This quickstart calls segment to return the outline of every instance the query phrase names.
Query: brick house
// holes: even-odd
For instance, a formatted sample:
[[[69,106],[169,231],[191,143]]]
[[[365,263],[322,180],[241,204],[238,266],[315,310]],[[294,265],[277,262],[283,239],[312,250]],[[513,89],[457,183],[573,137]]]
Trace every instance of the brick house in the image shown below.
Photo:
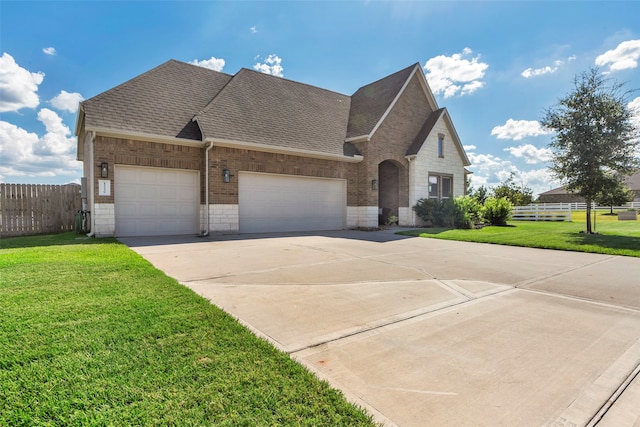
[[[584,203],[585,201],[584,197],[568,191],[563,187],[560,187],[544,192],[539,195],[538,202],[543,203]],[[625,178],[625,187],[634,192],[634,202],[640,202],[640,173],[636,173]]]
[[[83,162],[85,207],[91,211],[91,232],[98,236],[116,236],[263,232],[373,228],[393,214],[400,225],[411,226],[421,224],[411,207],[423,197],[448,198],[465,193],[468,159],[447,110],[438,106],[418,63],[360,88],[350,96],[245,69],[231,75],[172,60],[80,104],[76,126],[78,160]]]

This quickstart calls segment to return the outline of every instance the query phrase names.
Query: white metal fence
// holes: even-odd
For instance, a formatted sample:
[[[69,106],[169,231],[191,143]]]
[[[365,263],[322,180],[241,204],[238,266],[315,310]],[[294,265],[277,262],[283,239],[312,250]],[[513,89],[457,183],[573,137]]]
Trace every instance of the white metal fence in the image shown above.
[[[513,211],[512,220],[539,221],[572,221],[571,217],[572,211],[582,211],[586,210],[586,203],[542,203],[538,204],[532,204],[525,206],[515,206]],[[640,209],[640,202],[632,202],[622,206],[614,206],[613,211],[619,210]],[[592,205],[592,209],[611,211],[611,206],[600,206]]]

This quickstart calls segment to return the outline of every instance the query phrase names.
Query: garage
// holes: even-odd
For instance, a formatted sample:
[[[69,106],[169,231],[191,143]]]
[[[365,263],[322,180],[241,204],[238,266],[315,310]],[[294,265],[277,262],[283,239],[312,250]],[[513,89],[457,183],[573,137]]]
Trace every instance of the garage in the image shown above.
[[[150,167],[135,167],[116,165],[114,178],[115,192],[115,228],[116,236],[141,236],[195,234],[199,234],[199,210],[200,206],[199,191],[199,172],[191,170],[154,168]]]
[[[346,224],[346,181],[342,179],[334,179],[258,173],[239,172],[239,229],[242,233],[312,231],[344,229]]]

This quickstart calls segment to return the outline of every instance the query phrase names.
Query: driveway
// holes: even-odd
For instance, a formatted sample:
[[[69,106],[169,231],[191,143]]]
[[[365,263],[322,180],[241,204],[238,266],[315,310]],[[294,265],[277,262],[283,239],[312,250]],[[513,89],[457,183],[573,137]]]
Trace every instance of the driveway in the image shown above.
[[[640,426],[640,263],[640,259],[611,256],[404,237],[387,232],[339,231],[317,234],[131,238],[120,239],[160,269],[231,314],[258,335],[266,339],[343,392],[348,399],[366,408],[382,424],[405,426],[583,426]]]

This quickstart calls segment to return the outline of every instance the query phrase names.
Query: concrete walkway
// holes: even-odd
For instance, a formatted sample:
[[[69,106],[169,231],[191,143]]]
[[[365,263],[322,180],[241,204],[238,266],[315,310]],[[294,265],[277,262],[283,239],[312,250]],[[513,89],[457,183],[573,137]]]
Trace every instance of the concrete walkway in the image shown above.
[[[342,391],[352,401],[364,407],[385,425],[414,426],[586,426],[640,426],[640,263],[640,259],[600,255],[403,237],[387,232],[338,231],[319,234],[218,236],[212,237],[125,238],[121,240],[165,272],[239,319],[242,323]]]

